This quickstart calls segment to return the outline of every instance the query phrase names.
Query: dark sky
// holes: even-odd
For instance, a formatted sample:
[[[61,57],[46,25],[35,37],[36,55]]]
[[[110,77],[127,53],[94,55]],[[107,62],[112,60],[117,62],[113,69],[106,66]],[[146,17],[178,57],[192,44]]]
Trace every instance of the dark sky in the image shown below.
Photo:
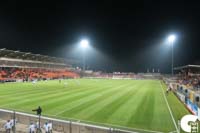
[[[172,33],[176,34],[177,38],[174,47],[174,53],[175,66],[190,64],[199,64],[200,62],[200,9],[200,4],[190,1],[186,2],[182,1],[154,1],[150,0],[137,2],[102,0],[98,2],[94,0],[88,1],[79,0],[67,1],[63,1],[59,0],[55,1],[28,1],[30,0],[23,1],[20,0],[16,1],[6,1],[0,5],[0,47],[9,49],[48,55],[53,56],[76,59],[81,61],[82,57],[80,50],[77,50],[77,43],[83,38],[88,38],[92,47],[86,53],[88,67],[91,69],[107,71],[118,71],[145,72],[147,68],[151,69],[154,68],[166,73],[170,72],[171,58],[171,49],[165,42],[168,35]]]

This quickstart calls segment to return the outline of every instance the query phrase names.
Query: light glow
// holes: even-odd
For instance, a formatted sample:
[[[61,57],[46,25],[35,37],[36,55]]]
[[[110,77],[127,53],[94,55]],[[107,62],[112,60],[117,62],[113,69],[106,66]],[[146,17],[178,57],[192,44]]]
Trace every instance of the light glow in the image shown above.
[[[175,35],[170,35],[168,38],[168,40],[170,43],[171,44],[175,41],[176,37]]]
[[[83,39],[83,41],[82,39],[80,43],[82,48],[87,48],[89,45],[89,41],[85,39]]]

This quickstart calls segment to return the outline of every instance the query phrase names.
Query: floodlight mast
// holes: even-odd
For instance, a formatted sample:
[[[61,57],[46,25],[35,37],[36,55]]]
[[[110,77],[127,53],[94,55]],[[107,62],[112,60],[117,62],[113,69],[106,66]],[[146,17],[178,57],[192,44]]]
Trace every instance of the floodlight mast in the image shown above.
[[[81,40],[80,44],[82,48],[83,52],[83,71],[85,71],[86,64],[85,51],[89,46],[89,41],[86,39],[82,39],[84,40]]]
[[[172,58],[171,69],[171,73],[172,77],[174,74],[173,70],[174,66],[174,49],[173,48],[174,42],[176,38],[176,36],[175,35],[171,35],[168,37],[168,41],[171,46],[172,50]]]

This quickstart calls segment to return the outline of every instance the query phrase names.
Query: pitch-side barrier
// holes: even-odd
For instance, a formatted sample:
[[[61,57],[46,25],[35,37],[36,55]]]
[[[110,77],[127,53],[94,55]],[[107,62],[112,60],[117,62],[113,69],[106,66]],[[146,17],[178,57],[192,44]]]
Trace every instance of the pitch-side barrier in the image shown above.
[[[113,126],[111,127],[101,126],[90,124],[80,122],[76,121],[70,121],[58,119],[51,118],[43,116],[40,117],[41,127],[48,121],[52,122],[54,132],[55,131],[61,133],[141,133],[139,132],[146,133],[162,133],[157,131],[145,130],[139,129],[127,130],[123,128],[114,128]],[[25,113],[12,111],[10,110],[0,109],[0,120],[4,120],[4,121],[13,119],[17,120],[17,123],[23,124],[28,126],[31,123],[35,123],[39,121],[39,117],[36,115]],[[28,132],[28,129],[27,130]]]

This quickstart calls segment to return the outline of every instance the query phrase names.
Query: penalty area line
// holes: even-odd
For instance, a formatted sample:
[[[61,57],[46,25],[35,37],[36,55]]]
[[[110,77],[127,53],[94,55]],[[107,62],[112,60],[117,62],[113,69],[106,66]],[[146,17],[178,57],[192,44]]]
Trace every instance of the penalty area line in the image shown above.
[[[161,81],[160,80],[160,84],[163,94],[164,98],[168,108],[170,114],[173,122],[176,129],[176,132],[179,133],[178,126],[177,128],[176,122],[173,115],[170,107],[165,94],[163,88],[162,83],[161,85]]]

